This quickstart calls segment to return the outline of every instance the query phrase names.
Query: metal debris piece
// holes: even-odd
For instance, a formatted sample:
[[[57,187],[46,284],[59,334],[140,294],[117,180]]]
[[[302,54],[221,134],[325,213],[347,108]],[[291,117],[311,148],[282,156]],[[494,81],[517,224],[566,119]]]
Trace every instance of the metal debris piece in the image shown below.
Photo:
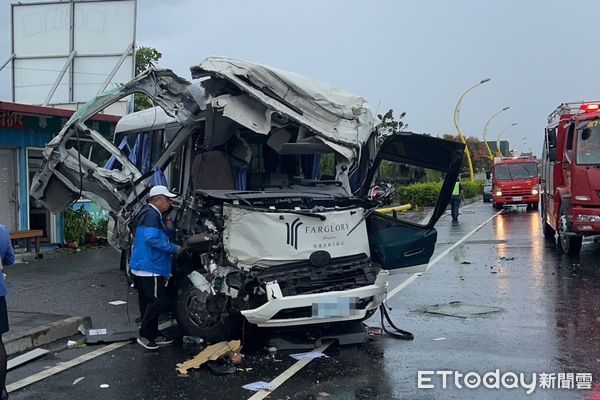
[[[443,315],[462,318],[466,318],[480,316],[492,313],[504,311],[504,309],[499,307],[483,306],[464,303],[457,301],[446,304],[438,304],[425,307],[421,312],[427,313]]]
[[[193,358],[182,363],[177,364],[176,368],[179,373],[183,375],[187,375],[189,369],[196,369],[205,363],[212,360],[213,361],[218,359],[231,352],[239,352],[241,349],[241,342],[238,340],[234,340],[227,342],[224,341],[214,344],[207,347]]]
[[[502,256],[501,255],[500,260],[509,261],[511,261],[515,259],[514,257],[510,257]]]

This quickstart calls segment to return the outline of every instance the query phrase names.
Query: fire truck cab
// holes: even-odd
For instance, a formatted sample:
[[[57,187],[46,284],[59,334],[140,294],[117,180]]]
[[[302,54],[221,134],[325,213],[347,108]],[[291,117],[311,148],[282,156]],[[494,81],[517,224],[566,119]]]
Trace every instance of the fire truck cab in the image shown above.
[[[542,207],[541,214],[544,235],[548,238],[557,238],[559,247],[567,255],[576,255],[580,252],[583,236],[600,235],[600,102],[561,103],[548,117],[548,124],[545,130],[545,137],[542,160]]]
[[[535,157],[495,157],[492,172],[492,200],[494,208],[499,209],[506,205],[526,205],[530,208],[537,209],[539,201],[539,185],[540,181],[537,161]]]

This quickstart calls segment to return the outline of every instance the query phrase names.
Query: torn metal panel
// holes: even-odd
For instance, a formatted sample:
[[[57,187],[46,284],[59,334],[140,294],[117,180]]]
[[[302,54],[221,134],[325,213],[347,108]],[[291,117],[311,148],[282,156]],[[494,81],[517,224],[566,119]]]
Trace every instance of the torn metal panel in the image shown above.
[[[334,86],[290,72],[244,61],[220,57],[210,57],[198,65],[190,68],[193,79],[209,76],[215,76],[228,80],[267,106],[285,115],[314,132],[336,143],[357,146],[365,142],[373,131],[381,122],[374,114],[363,97],[354,95]]]

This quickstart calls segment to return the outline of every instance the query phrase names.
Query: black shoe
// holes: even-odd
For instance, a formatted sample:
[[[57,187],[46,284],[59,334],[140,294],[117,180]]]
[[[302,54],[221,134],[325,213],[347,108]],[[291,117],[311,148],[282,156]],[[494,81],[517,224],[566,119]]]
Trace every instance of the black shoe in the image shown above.
[[[166,338],[165,336],[159,335],[154,340],[154,341],[156,345],[168,345],[173,343],[173,339]]]
[[[160,347],[152,340],[148,339],[144,337],[140,337],[137,339],[137,343],[143,347],[149,350],[156,350]]]

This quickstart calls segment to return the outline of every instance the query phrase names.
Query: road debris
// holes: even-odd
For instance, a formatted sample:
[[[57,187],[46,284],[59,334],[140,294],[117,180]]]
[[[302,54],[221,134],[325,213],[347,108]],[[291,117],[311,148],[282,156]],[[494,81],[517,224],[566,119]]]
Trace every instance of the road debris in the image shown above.
[[[330,394],[326,392],[319,392],[318,395],[322,397],[326,397],[330,396]]]
[[[319,352],[314,351],[310,352],[290,354],[290,357],[294,358],[296,360],[301,361],[299,360],[310,359],[320,358],[323,357],[328,358],[330,357],[325,354],[320,352]]]
[[[512,257],[501,256],[500,259],[501,260],[508,261],[512,261],[516,258]]]
[[[230,359],[226,358],[222,358],[214,361],[208,361],[206,364],[207,366],[214,375],[228,375],[236,373],[237,369]]]
[[[214,344],[207,347],[194,357],[193,358],[182,363],[177,364],[176,368],[179,373],[187,376],[189,369],[197,369],[202,365],[209,361],[214,361],[230,353],[238,353],[241,349],[241,342],[238,340],[234,340],[227,342],[224,341]]]
[[[109,388],[109,385],[107,384],[102,384],[101,383],[100,388],[104,389]]]
[[[440,338],[435,338],[432,340],[437,341],[446,340],[446,338],[444,337],[438,337]]]
[[[84,377],[78,377],[80,378],[76,378],[73,382],[72,385],[75,385],[82,381],[82,380],[86,378]]]
[[[373,336],[378,336],[383,334],[383,329],[380,327],[375,327],[367,326],[367,331],[368,335]]]
[[[84,343],[78,343],[77,341],[69,340],[67,342],[67,347],[70,348],[84,348],[88,346]]]
[[[184,337],[183,335],[182,342],[185,344],[202,344],[204,343],[204,339],[200,338],[201,337],[191,336],[185,335]]]
[[[464,261],[460,263],[463,265],[471,265],[472,263],[468,261]]]
[[[242,388],[253,391],[257,392],[263,390],[268,391],[272,391],[273,387],[271,383],[266,382],[262,381],[259,381],[244,385],[243,384]]]
[[[110,304],[115,306],[127,304],[127,302],[120,300],[114,300],[116,301],[112,301],[107,304]]]

